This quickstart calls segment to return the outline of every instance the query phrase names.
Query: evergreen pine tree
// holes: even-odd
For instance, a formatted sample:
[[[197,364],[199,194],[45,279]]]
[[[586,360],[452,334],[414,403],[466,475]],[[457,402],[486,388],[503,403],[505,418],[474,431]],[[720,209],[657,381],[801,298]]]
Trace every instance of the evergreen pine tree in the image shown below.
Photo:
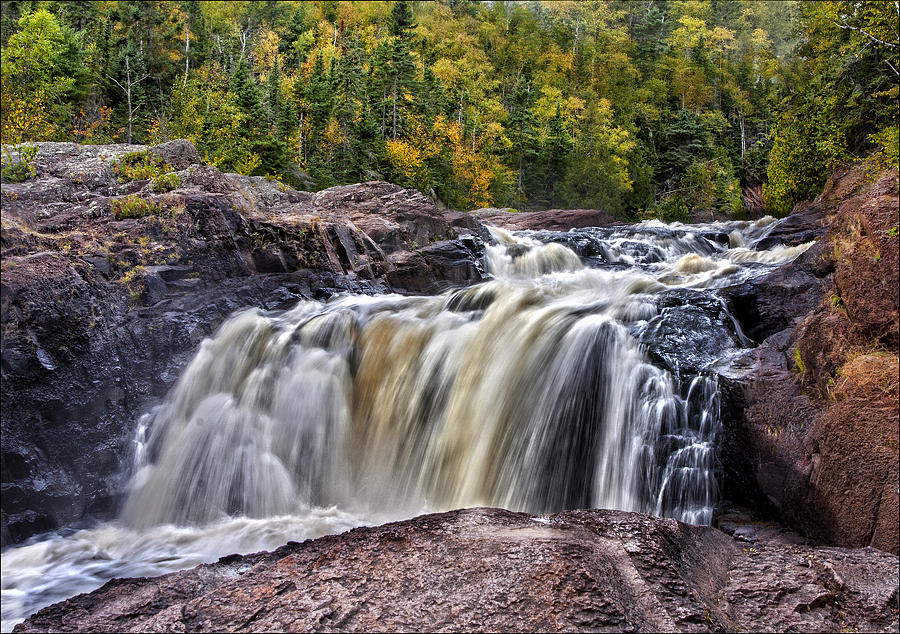
[[[274,64],[267,77],[267,103],[270,128],[276,128],[281,117],[282,104],[281,81],[281,72],[280,63],[277,55]]]
[[[257,86],[250,74],[246,58],[242,55],[238,61],[231,79],[230,89],[237,97],[238,106],[249,118],[250,125],[255,128],[268,119],[262,106]]]
[[[356,128],[356,123],[364,102],[366,89],[364,63],[365,54],[358,41],[358,37],[352,37],[348,42],[343,54],[335,66],[333,77],[334,108],[333,113],[338,123],[343,141],[340,150],[340,171],[342,180],[352,180],[355,175],[362,171],[359,159],[361,149]]]
[[[414,25],[414,20],[412,12],[407,1],[402,1],[393,2],[389,26],[391,36],[406,39],[410,36],[410,33]]]
[[[413,43],[412,29],[414,25],[413,16],[407,3],[402,1],[393,3],[390,24],[390,31],[392,38],[388,51],[387,68],[387,76],[390,85],[387,96],[390,106],[390,126],[392,139],[398,138],[403,130],[403,120],[417,94],[417,83],[415,79],[415,67],[411,51]]]
[[[441,114],[448,114],[452,105],[442,82],[434,73],[430,67],[426,66],[423,72],[423,78],[420,90],[419,101],[419,107],[421,111],[425,116],[427,121],[433,121],[435,117]]]
[[[544,196],[544,203],[548,206],[561,206],[561,188],[559,184],[564,182],[567,165],[567,161],[572,149],[572,139],[565,127],[560,108],[557,103],[555,115],[549,120],[549,131],[543,154],[543,161],[546,167],[543,192]]]
[[[537,138],[536,134],[537,120],[531,109],[532,105],[532,95],[529,83],[524,76],[520,76],[516,82],[510,101],[509,112],[506,125],[514,154],[515,168],[517,172],[517,191],[520,195],[525,196],[525,180],[526,162],[533,157]]]

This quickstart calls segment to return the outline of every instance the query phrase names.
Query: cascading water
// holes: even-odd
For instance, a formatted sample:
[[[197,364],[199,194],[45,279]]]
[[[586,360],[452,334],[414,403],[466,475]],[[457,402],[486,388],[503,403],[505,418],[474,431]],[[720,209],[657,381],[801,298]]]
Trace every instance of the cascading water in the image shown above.
[[[3,629],[42,605],[90,588],[113,576],[159,574],[237,551],[248,552],[357,525],[410,516],[423,511],[483,505],[540,513],[579,507],[615,508],[667,516],[693,523],[710,523],[717,502],[716,447],[719,425],[715,369],[728,361],[697,344],[668,321],[677,312],[714,320],[731,351],[748,344],[714,290],[765,272],[799,254],[807,245],[756,251],[752,246],[774,226],[769,220],[690,226],[655,223],[562,233],[493,231],[497,244],[486,249],[492,281],[435,297],[343,296],[327,303],[302,302],[287,312],[244,311],[232,317],[200,350],[165,403],[139,423],[131,488],[120,521],[3,552]]]

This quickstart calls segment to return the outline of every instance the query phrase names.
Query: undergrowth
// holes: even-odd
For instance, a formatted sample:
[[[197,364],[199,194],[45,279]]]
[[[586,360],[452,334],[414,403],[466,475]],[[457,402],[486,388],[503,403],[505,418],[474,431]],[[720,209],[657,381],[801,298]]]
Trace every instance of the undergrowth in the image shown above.
[[[153,202],[137,196],[128,196],[122,198],[110,200],[110,207],[116,220],[120,220],[128,218],[138,218],[153,215],[159,215],[164,210],[160,203]]]
[[[35,176],[36,172],[32,163],[39,149],[35,146],[22,145],[17,147],[6,146],[6,162],[2,167],[0,174],[3,180],[12,183],[16,183],[21,182]],[[20,159],[14,162],[12,151],[17,150]]]
[[[151,185],[151,190],[158,193],[164,193],[175,189],[179,187],[181,183],[180,177],[175,172],[170,172],[153,177]]]
[[[148,150],[124,154],[118,161],[113,163],[112,169],[118,176],[120,184],[139,180],[154,179],[173,171],[172,167],[159,158],[152,155]]]

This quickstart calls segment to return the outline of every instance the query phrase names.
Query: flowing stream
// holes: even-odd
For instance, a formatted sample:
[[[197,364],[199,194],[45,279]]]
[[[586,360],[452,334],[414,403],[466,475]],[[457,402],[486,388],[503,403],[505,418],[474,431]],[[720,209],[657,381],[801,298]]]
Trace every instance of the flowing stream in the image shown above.
[[[234,553],[247,553],[368,524],[460,507],[493,506],[536,513],[586,507],[616,508],[709,525],[717,504],[717,444],[720,428],[716,373],[741,349],[751,346],[715,290],[762,274],[800,254],[808,245],[755,250],[776,222],[767,220],[684,226],[647,222],[629,226],[561,232],[492,232],[497,243],[486,248],[490,282],[432,297],[343,295],[325,303],[305,301],[282,313],[247,310],[234,315],[203,345],[164,404],[143,417],[135,437],[133,475],[124,509],[117,521],[7,549],[2,555],[3,631],[44,605],[96,587],[112,577],[157,575]]]

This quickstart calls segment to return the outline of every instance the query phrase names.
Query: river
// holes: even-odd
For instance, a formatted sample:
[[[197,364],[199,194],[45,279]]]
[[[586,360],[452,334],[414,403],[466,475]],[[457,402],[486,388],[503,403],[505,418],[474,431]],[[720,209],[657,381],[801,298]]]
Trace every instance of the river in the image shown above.
[[[129,493],[118,519],[87,529],[40,536],[2,552],[2,631],[6,631],[42,606],[97,587],[114,577],[158,575],[216,559],[427,512],[474,506],[495,506],[534,513],[586,507],[613,508],[665,516],[696,524],[711,524],[718,502],[720,418],[716,374],[751,345],[716,290],[763,275],[810,246],[754,248],[778,223],[769,217],[758,221],[685,225],[650,222],[618,227],[578,229],[567,233],[493,230],[485,264],[490,281],[432,297],[340,295],[324,303],[305,300],[286,312],[240,311],[204,342],[166,401],[143,417],[135,434]]]

